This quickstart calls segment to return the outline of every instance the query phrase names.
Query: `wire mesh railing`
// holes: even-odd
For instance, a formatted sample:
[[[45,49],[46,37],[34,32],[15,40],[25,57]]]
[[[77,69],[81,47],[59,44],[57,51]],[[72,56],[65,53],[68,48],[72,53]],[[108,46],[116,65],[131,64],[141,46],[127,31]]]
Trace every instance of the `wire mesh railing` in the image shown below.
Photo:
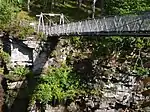
[[[45,23],[44,30],[42,28],[41,31],[47,35],[52,36],[72,35],[86,35],[95,34],[100,35],[106,33],[111,35],[112,32],[118,34],[122,34],[125,32],[136,33],[145,32],[149,32],[150,30],[150,14],[148,13],[144,14],[138,15],[133,15],[117,16],[105,17],[98,19],[94,19],[81,21],[77,22],[73,22],[66,24],[56,25],[50,26],[46,24]]]

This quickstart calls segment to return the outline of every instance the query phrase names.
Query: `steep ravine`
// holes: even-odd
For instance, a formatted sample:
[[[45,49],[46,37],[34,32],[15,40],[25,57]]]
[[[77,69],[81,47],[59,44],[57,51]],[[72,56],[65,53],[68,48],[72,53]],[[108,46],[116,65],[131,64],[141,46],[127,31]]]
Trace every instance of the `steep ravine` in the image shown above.
[[[95,90],[93,94],[89,93],[80,95],[75,97],[73,102],[68,101],[64,104],[54,106],[46,104],[43,111],[48,112],[106,112],[104,111],[111,112],[116,112],[128,110],[132,112],[149,112],[148,103],[150,99],[146,99],[146,96],[149,96],[149,91],[144,91],[144,87],[142,86],[145,82],[144,78],[131,74],[128,68],[122,64],[120,68],[113,65],[111,61],[106,65],[99,65],[98,61],[104,61],[102,60],[91,59],[87,56],[82,56],[82,60],[79,56],[81,51],[74,48],[67,39],[53,40],[59,43],[52,43],[48,48],[47,45],[42,49],[45,49],[38,54],[43,55],[37,57],[35,65],[40,65],[41,62],[42,67],[38,68],[34,68],[33,70],[37,71],[37,70],[41,71],[43,66],[44,67],[49,65],[58,67],[61,65],[60,63],[67,61],[68,55],[70,55],[70,51],[72,53],[71,56],[75,59],[70,59],[68,63],[73,66],[73,70],[80,75],[80,81],[88,86],[91,90]],[[1,93],[0,100],[3,101],[7,102],[7,106],[4,105],[4,107],[8,107],[9,111],[7,110],[3,112],[18,112],[22,111],[23,112],[27,111],[31,112],[39,108],[40,102],[34,104],[36,105],[30,105],[28,104],[30,96],[29,97],[28,90],[29,88],[32,89],[30,92],[31,95],[36,85],[36,81],[40,74],[40,73],[35,76],[28,78],[24,80],[12,81],[7,80],[7,85],[2,75],[0,80],[2,85],[0,89]],[[1,101],[1,108],[4,103]],[[48,53],[45,58],[43,56]],[[123,70],[123,65],[125,68]],[[4,94],[7,96],[5,98]],[[44,61],[42,64],[42,60]],[[54,50],[54,52],[51,51]],[[146,81],[149,82],[149,80]]]

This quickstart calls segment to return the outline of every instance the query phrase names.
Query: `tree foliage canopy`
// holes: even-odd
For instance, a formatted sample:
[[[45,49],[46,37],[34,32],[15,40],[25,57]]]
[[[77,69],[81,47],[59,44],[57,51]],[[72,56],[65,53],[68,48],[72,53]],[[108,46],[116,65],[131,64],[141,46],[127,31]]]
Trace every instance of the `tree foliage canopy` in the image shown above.
[[[121,14],[132,13],[137,11],[141,11],[150,10],[150,1],[148,0],[106,0],[105,3],[105,9],[107,14]]]

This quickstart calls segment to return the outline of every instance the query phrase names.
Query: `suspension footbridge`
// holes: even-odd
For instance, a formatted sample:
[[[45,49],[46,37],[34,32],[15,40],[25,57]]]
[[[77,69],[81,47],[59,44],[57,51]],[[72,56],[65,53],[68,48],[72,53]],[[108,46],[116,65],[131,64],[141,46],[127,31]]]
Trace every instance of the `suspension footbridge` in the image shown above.
[[[112,16],[102,17],[95,19],[89,19],[81,21],[75,22],[71,22],[65,23],[64,20],[64,15],[62,14],[48,14],[40,13],[42,14],[38,15],[39,19],[38,28],[37,27],[37,32],[42,32],[48,36],[150,36],[150,13],[145,13],[136,15],[132,14],[125,15],[119,16]],[[52,16],[58,16],[60,17],[60,21],[59,24],[55,24],[49,23],[52,21],[45,21],[44,16],[46,17],[47,15]]]

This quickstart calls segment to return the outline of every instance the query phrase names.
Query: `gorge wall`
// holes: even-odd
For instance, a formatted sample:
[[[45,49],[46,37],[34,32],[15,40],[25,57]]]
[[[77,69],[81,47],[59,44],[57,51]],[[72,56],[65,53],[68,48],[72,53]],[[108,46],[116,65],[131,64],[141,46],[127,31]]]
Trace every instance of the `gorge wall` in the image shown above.
[[[35,74],[40,74],[43,70],[49,66],[53,66],[58,67],[64,62],[68,62],[73,67],[75,72],[81,75],[82,81],[90,88],[95,90],[97,92],[94,94],[90,94],[77,96],[75,100],[66,106],[59,105],[55,107],[47,104],[45,108],[45,112],[63,112],[67,111],[72,112],[115,112],[121,112],[126,109],[130,110],[132,112],[136,112],[142,110],[146,112],[149,112],[150,110],[146,105],[143,110],[140,105],[143,104],[143,101],[149,101],[140,93],[143,91],[142,84],[138,77],[131,73],[130,69],[127,67],[125,63],[121,65],[115,66],[113,60],[110,61],[104,66],[98,63],[104,60],[91,59],[87,56],[90,54],[87,49],[87,52],[85,56],[79,54],[84,53],[79,49],[75,49],[75,48],[68,39],[55,39],[52,41],[27,41],[9,40],[11,48],[11,66],[13,67],[17,65],[21,65],[30,67]],[[21,82],[19,81],[7,82],[8,87],[8,91],[11,90],[11,92],[17,94],[16,89],[17,87],[17,90],[26,88],[27,84],[25,86],[21,86],[25,80]],[[17,95],[8,96],[12,94],[7,94],[9,99],[16,99]],[[22,97],[18,97],[21,101],[27,98],[23,96]],[[33,112],[34,107],[30,106],[30,112]],[[13,100],[9,104],[9,108],[13,104]]]

